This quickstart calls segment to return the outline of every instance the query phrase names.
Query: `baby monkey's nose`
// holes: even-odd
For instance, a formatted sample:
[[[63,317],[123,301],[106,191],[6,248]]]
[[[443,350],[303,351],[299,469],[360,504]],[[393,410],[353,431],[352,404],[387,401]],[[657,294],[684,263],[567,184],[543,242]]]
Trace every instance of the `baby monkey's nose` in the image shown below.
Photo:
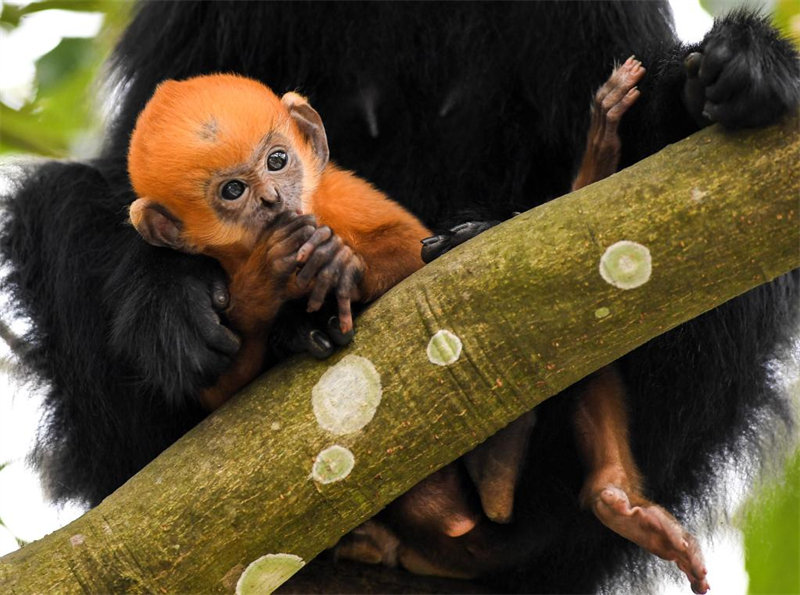
[[[268,208],[273,208],[278,207],[282,204],[282,200],[277,190],[277,189],[268,191],[260,196],[260,201],[263,207]]]

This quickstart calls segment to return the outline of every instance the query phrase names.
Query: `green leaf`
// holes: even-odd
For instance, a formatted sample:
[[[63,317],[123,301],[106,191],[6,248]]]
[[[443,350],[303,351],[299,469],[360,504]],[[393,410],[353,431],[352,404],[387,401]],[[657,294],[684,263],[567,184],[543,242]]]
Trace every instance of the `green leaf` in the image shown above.
[[[0,23],[12,27],[17,27],[24,16],[38,12],[54,9],[66,10],[78,12],[102,12],[107,10],[109,2],[104,0],[45,0],[38,2],[33,2],[23,6],[15,4],[3,3],[0,15]]]
[[[747,504],[743,525],[745,540],[745,562],[750,578],[749,593],[792,594],[800,593],[800,573],[797,568],[800,557],[800,450],[787,465],[785,478],[761,489]]]
[[[48,0],[21,6],[4,3],[0,15],[0,26],[7,28],[16,26],[22,16],[43,10],[60,9],[79,11],[101,12],[105,15],[103,27],[95,39],[65,38],[53,49],[37,61],[35,83],[36,99],[17,111],[0,103],[0,155],[12,153],[29,153],[52,157],[67,157],[75,146],[86,146],[85,137],[91,138],[99,129],[98,108],[95,101],[96,89],[94,83],[98,70],[127,21],[132,3],[113,0],[88,0],[84,1]]]
[[[796,48],[800,49],[800,3],[796,0],[777,0],[774,7],[773,22],[778,29],[793,42]]]
[[[36,64],[38,90],[36,100],[17,111],[0,103],[0,151],[24,152],[54,157],[64,157],[68,155],[72,140],[79,134],[90,129],[95,123],[95,107],[90,94],[94,77],[103,57],[96,50],[94,39],[65,38],[52,50],[40,58]]]
[[[60,85],[68,84],[70,79],[76,76],[80,76],[88,69],[93,69],[97,62],[96,50],[92,39],[80,38],[64,38],[55,48],[37,60],[36,65],[36,77],[40,94],[45,94],[57,92]]]
[[[26,110],[15,110],[0,102],[0,138],[2,138],[2,149],[8,147],[11,152],[23,152],[56,157],[66,155],[67,151],[69,136],[61,127],[52,127],[31,114]]]

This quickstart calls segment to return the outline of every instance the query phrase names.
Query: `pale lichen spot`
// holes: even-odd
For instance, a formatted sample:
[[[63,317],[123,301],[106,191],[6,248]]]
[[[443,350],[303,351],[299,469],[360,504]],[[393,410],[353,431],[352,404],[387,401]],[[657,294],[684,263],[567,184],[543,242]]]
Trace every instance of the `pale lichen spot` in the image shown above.
[[[323,374],[312,390],[312,404],[314,413],[319,424],[322,428],[336,435],[344,435],[358,431],[371,421],[381,400],[382,394],[381,378],[375,367],[369,359],[359,356],[347,355]]]
[[[263,595],[271,593],[304,566],[304,561],[297,555],[280,553],[282,554],[268,554],[257,559],[247,566],[236,584],[236,595]]]
[[[599,271],[603,279],[610,284],[621,289],[631,289],[639,287],[649,280],[652,272],[652,263],[649,249],[641,244],[632,241],[624,240],[615,243],[606,250],[600,260]]]
[[[271,423],[270,428],[273,431],[277,431],[281,429],[281,423],[276,421]]]
[[[73,547],[77,547],[83,545],[85,542],[85,536],[82,534],[75,534],[70,537],[70,543]]]
[[[610,315],[610,309],[607,307],[600,307],[595,310],[594,314],[597,319],[602,319]]]
[[[429,360],[436,365],[445,366],[453,363],[459,359],[462,351],[462,343],[459,337],[453,333],[447,330],[438,330],[430,340],[427,347],[427,356]]]
[[[313,463],[311,477],[316,481],[323,484],[327,484],[342,480],[349,475],[353,468],[355,462],[353,453],[347,448],[337,445],[333,445],[320,452]]]
[[[703,202],[709,191],[703,191],[696,187],[691,189],[690,199],[691,201],[698,204]]]

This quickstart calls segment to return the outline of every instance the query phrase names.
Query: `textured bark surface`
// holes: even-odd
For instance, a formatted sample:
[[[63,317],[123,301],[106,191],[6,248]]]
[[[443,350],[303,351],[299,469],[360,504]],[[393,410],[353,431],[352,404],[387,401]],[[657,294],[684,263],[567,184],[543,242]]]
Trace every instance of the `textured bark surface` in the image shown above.
[[[243,569],[264,554],[288,553],[307,561],[432,471],[449,462],[539,402],[659,334],[800,265],[798,202],[800,195],[800,136],[797,117],[766,130],[729,134],[716,128],[705,130],[612,177],[512,219],[440,259],[392,290],[360,318],[354,345],[325,362],[296,359],[276,368],[201,424],[100,505],[66,527],[0,560],[0,590],[4,593],[143,593],[232,592]],[[373,418],[359,431],[337,436],[319,425],[312,406],[312,390],[324,372],[348,354],[369,358],[380,377],[382,399]],[[652,274],[645,284],[627,291],[610,285],[598,272],[605,249],[623,239],[648,247],[652,260]],[[311,477],[317,453],[338,444],[354,453],[354,468],[343,480],[325,484]],[[432,364],[425,348],[440,328],[459,336],[463,349],[457,361],[445,366]],[[344,382],[358,371],[344,372]]]

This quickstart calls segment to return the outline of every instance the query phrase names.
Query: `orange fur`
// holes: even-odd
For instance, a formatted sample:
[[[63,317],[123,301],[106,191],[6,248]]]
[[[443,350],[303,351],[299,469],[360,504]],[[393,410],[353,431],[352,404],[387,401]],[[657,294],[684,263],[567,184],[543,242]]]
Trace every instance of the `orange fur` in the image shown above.
[[[318,118],[302,96],[291,92],[280,98],[259,82],[235,75],[221,74],[161,83],[141,114],[132,135],[128,159],[129,176],[139,198],[130,209],[131,222],[145,238],[160,226],[148,222],[153,207],[165,216],[159,222],[176,221],[177,230],[166,236],[169,241],[149,241],[188,252],[203,253],[219,260],[230,278],[231,303],[228,314],[233,326],[243,337],[243,346],[230,371],[202,397],[208,409],[216,408],[260,371],[264,355],[264,342],[270,323],[285,300],[308,293],[308,289],[301,292],[292,281],[276,284],[264,264],[276,246],[258,243],[259,234],[252,221],[244,221],[238,213],[233,217],[221,217],[213,194],[220,179],[233,178],[246,182],[249,191],[263,194],[269,190],[263,176],[265,148],[277,134],[299,160],[301,197],[296,207],[315,215],[320,224],[329,226],[364,263],[364,273],[358,288],[360,300],[373,300],[422,265],[420,241],[431,234],[416,218],[364,180],[327,162],[327,145],[322,159],[290,110],[306,107]]]
[[[362,300],[368,301],[377,298],[400,280],[423,265],[420,244],[421,239],[430,236],[431,232],[401,206],[388,198],[368,182],[347,171],[330,164],[323,171],[317,190],[312,197],[310,208],[321,224],[330,226],[365,262],[366,268],[360,287]]]

